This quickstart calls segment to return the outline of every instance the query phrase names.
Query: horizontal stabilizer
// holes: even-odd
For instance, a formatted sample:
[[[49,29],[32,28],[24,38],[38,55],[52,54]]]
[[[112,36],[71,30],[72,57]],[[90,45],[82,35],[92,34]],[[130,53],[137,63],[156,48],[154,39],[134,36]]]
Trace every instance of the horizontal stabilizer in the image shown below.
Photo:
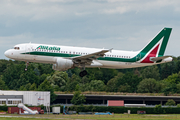
[[[155,62],[162,61],[162,60],[173,56],[164,56],[160,57],[154,57],[150,59]]]

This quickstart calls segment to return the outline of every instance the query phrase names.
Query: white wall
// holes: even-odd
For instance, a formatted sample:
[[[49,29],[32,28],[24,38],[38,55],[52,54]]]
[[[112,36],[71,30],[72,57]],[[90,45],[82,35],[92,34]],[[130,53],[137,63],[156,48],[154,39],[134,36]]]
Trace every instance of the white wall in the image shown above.
[[[45,106],[49,106],[50,104],[50,92],[48,91],[40,92],[42,91],[4,91],[0,90],[0,95],[23,95],[23,104],[26,104],[34,106],[41,105],[43,104]]]

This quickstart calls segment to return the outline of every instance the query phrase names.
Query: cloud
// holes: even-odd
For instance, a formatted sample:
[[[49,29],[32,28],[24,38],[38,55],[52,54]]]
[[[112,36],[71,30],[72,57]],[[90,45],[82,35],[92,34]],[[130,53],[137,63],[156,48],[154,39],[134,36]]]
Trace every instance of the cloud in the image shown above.
[[[172,47],[179,44],[180,33],[179,35],[180,27],[179,17],[180,9],[180,1],[178,0],[135,0],[0,0],[0,44],[5,48],[0,51],[3,51],[7,49],[4,46],[10,47],[15,45],[15,44],[32,42],[63,45],[92,47],[101,48],[103,47],[108,48],[120,49],[129,50],[138,50],[146,45],[149,40],[163,27],[173,27],[172,35],[168,50],[171,51],[170,53],[178,55],[179,53],[174,51],[180,51],[174,49],[177,47]],[[1,57],[5,55],[0,54]]]
[[[139,0],[134,1],[136,0],[108,0],[106,1],[112,5],[106,5],[108,6],[107,8],[102,10],[101,12],[103,13],[110,14],[117,14],[115,13],[123,14],[129,12],[133,12],[137,13],[139,12],[150,11],[148,12],[153,11],[153,12],[159,10],[160,10],[165,7],[167,7],[167,9],[172,8],[174,12],[175,11],[178,11],[179,13],[179,9],[180,1],[176,0],[172,1],[173,0],[150,0],[152,1],[143,0],[145,1]]]
[[[105,13],[111,14],[118,13],[122,14],[128,12],[130,9],[127,7],[118,7],[114,9],[106,9],[102,11]]]
[[[80,16],[92,14],[91,12],[75,12],[75,15]]]

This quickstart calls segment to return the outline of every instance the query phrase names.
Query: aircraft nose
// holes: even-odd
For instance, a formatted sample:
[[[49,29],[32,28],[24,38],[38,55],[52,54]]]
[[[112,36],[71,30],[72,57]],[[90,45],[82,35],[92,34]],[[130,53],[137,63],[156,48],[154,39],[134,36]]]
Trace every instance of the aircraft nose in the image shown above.
[[[6,51],[5,51],[4,55],[7,57],[11,56],[10,55],[10,51],[8,50]]]

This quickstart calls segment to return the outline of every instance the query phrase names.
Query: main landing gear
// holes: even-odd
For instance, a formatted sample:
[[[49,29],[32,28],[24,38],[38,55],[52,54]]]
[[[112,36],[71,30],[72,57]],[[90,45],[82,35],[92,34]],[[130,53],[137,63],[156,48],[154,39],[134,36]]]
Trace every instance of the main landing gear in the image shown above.
[[[83,77],[87,75],[87,71],[85,70],[84,70],[80,72],[79,75],[81,77]]]
[[[28,60],[26,63],[26,66],[25,71],[29,70],[27,68],[29,64]]]

